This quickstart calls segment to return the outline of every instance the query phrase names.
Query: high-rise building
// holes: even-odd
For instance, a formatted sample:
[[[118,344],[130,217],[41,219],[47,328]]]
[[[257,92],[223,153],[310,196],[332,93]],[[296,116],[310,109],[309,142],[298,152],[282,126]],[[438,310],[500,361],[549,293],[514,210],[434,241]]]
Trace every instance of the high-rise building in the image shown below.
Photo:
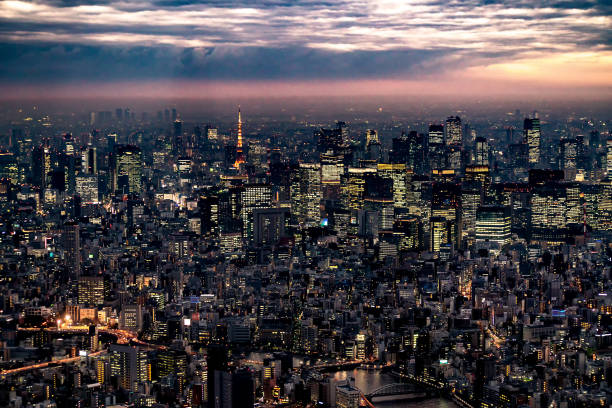
[[[560,162],[561,169],[565,170],[570,169],[576,169],[577,163],[578,143],[576,139],[569,139],[565,138],[560,141],[561,146],[560,150],[561,154]]]
[[[252,239],[254,227],[253,212],[256,209],[267,208],[271,206],[272,196],[271,186],[267,184],[249,184],[245,185],[241,195],[240,209],[241,209],[240,215],[243,225],[243,238]]]
[[[183,135],[183,122],[179,119],[173,120],[173,140],[172,142],[174,153],[180,155],[184,154],[185,146]]]
[[[10,152],[0,152],[0,178],[9,179],[13,185],[19,183],[19,170],[18,163],[16,159],[14,154]]]
[[[119,325],[121,329],[130,330],[136,332],[142,328],[142,309],[140,305],[130,304],[132,305],[123,305],[122,309],[120,313]]]
[[[347,174],[343,176],[342,189],[342,195],[344,207],[350,210],[358,210],[363,208],[365,196],[365,188],[366,178],[370,175],[375,175],[377,170],[370,168],[355,168],[351,167],[347,169]]]
[[[467,181],[462,184],[461,191],[462,222],[463,224],[462,231],[464,235],[462,238],[468,235],[474,236],[476,225],[476,219],[477,209],[483,204],[483,195],[480,183],[473,181]]]
[[[76,194],[80,196],[82,203],[95,204],[99,203],[98,188],[98,179],[97,175],[93,174],[78,174],[75,179],[75,190]]]
[[[158,355],[158,359],[157,364],[159,377],[165,377],[173,374],[177,376],[185,377],[187,374],[187,355],[185,351],[172,349],[162,351]]]
[[[612,137],[609,137],[606,142],[607,152],[607,174],[608,178],[612,178]]]
[[[430,146],[435,145],[443,145],[444,143],[444,129],[442,125],[432,124],[429,126],[428,139],[428,143]]]
[[[65,253],[65,261],[66,265],[71,272],[77,276],[80,276],[81,261],[80,228],[78,222],[68,222],[64,224],[62,235],[63,246]]]
[[[475,165],[480,166],[488,166],[489,164],[490,148],[487,139],[483,137],[477,137],[475,140],[475,151],[474,155]]]
[[[215,194],[206,194],[201,196],[198,202],[198,207],[200,212],[201,224],[201,234],[204,235],[217,236],[219,232],[219,196]]]
[[[548,183],[537,187],[532,190],[531,205],[531,227],[532,239],[542,241],[554,243],[558,243],[562,242],[564,238],[564,234],[563,230],[567,227],[568,221],[568,210],[571,207],[570,202],[576,200],[568,200],[568,190],[560,183]]]
[[[322,128],[316,131],[314,135],[317,142],[317,148],[319,152],[324,153],[329,151],[336,152],[343,146],[343,128],[339,126],[334,129],[328,129]]]
[[[419,217],[412,215],[406,215],[398,219],[394,222],[393,231],[399,238],[398,250],[407,251],[417,251],[424,248],[423,235],[423,226],[422,221]]]
[[[347,380],[346,384],[336,386],[336,407],[341,408],[359,408],[361,399],[361,394],[359,390],[353,386]]]
[[[51,169],[51,164],[50,149],[46,143],[35,147],[32,151],[32,180],[33,184],[39,187],[41,191],[48,187],[48,176]]]
[[[207,404],[208,408],[219,408],[223,399],[222,386],[222,373],[227,371],[228,367],[228,361],[227,350],[225,347],[218,345],[214,345],[207,348]]]
[[[527,144],[529,150],[528,161],[531,166],[536,165],[540,162],[541,138],[541,129],[540,122],[539,118],[527,118],[524,120],[523,137],[523,143]]]
[[[321,217],[321,201],[322,197],[321,178],[321,166],[317,163],[300,163],[298,167],[293,175],[290,189],[291,205],[291,212],[299,224],[306,225],[318,225]]]
[[[110,347],[110,370],[111,376],[117,377],[119,387],[126,390],[133,391],[138,391],[138,385],[151,379],[150,368],[146,352],[138,347],[132,347],[127,345],[113,344]]]
[[[377,166],[378,173],[381,177],[392,180],[393,198],[393,206],[397,208],[408,208],[407,197],[407,189],[408,187],[407,172],[405,164],[392,164],[382,163]]]
[[[206,131],[207,140],[210,141],[217,141],[218,139],[218,128],[214,127],[210,125],[207,125],[205,129]]]
[[[97,174],[97,149],[93,146],[89,145],[81,150],[81,165],[80,167],[82,172],[88,174]]]
[[[463,130],[460,117],[458,116],[451,116],[446,119],[445,127],[446,135],[446,144],[451,145],[462,145],[463,141],[462,132]]]
[[[331,151],[326,153],[321,153],[320,157],[321,169],[321,183],[324,185],[340,185],[340,180],[341,176],[344,172],[343,156],[334,154]]]
[[[437,125],[433,124],[429,126],[428,139],[428,152],[427,150],[428,161],[427,159],[429,170],[447,169],[447,156],[444,141],[444,129],[442,125]]]
[[[366,145],[368,145],[372,143],[377,143],[381,142],[379,140],[378,133],[376,130],[372,129],[367,129],[366,132]]]
[[[141,149],[132,145],[115,145],[112,160],[112,169],[113,173],[112,184],[112,190],[127,193],[141,193],[142,189],[142,156]]]
[[[461,232],[461,191],[459,185],[452,183],[435,183],[432,188],[431,217],[441,217],[445,219],[449,226],[449,238],[448,243],[452,243],[456,248],[460,247],[462,233]]]
[[[476,165],[474,166],[466,166],[465,171],[465,175],[464,179],[466,183],[472,183],[478,186],[481,198],[481,203],[484,202],[488,194],[491,183],[490,168],[486,165]]]
[[[491,242],[497,244],[500,249],[505,245],[510,243],[511,239],[511,217],[510,208],[505,206],[482,206],[477,209],[475,230],[476,236],[476,243],[483,242]]]
[[[452,225],[443,217],[436,216],[430,218],[430,250],[435,253],[439,253],[442,247],[446,246],[451,244],[451,231]]]
[[[78,303],[81,305],[100,305],[104,303],[104,280],[102,276],[81,276],[78,280]]]
[[[425,155],[424,142],[424,135],[419,134],[415,131],[412,131],[407,134],[403,132],[400,138],[394,138],[392,141],[392,149],[389,155],[390,163],[402,163],[406,164],[407,168],[417,174],[422,174],[424,170]]]
[[[253,239],[256,245],[276,245],[280,240],[286,236],[286,225],[289,219],[289,208],[275,207],[273,208],[256,208],[253,210],[254,228]]]

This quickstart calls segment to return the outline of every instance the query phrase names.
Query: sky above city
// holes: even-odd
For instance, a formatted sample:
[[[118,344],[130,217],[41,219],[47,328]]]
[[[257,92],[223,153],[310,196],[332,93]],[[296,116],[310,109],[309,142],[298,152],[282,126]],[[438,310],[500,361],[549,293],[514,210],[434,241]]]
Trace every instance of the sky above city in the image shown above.
[[[575,95],[601,97],[612,96],[612,1],[469,0],[463,1],[424,0],[406,1],[380,0],[264,0],[240,1],[102,0],[0,1],[0,87],[5,97],[46,94],[132,95],[153,96],[171,93],[187,96],[277,95],[356,94],[449,93],[464,94],[553,92],[560,96]]]

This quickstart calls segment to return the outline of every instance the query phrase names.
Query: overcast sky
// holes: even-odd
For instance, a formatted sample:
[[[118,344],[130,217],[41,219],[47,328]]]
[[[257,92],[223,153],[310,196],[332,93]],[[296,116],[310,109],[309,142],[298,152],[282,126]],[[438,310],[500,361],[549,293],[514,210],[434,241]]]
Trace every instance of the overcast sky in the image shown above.
[[[86,90],[93,93],[140,92],[143,96],[174,92],[194,96],[202,91],[210,94],[269,93],[276,94],[359,93],[431,93],[541,92],[611,95],[612,86],[612,0],[592,1],[468,1],[317,0],[187,1],[154,0],[92,1],[85,0],[25,1],[0,1],[0,86],[6,94],[41,92],[73,93]]]

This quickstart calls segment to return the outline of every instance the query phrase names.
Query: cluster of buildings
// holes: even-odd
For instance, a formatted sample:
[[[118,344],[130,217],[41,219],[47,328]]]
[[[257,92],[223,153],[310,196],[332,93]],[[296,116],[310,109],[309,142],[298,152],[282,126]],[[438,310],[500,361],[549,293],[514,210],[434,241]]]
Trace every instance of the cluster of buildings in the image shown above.
[[[131,110],[92,113],[86,120],[26,116],[0,130],[0,206],[0,405],[14,407],[176,407],[324,406],[346,408],[371,403],[363,384],[335,380],[332,371],[358,367],[382,373],[467,407],[595,407],[612,405],[612,139],[604,121],[540,119],[537,114],[517,123],[518,117],[467,124],[457,115],[435,124],[379,124],[337,122],[331,127],[310,123],[243,123],[239,110],[237,122],[222,126],[183,121],[174,109],[136,120]]]

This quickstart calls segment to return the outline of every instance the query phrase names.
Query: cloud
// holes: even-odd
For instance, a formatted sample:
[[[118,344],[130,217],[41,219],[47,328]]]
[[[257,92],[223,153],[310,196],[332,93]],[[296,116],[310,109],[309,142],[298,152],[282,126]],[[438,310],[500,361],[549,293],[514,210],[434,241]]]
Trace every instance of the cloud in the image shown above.
[[[330,78],[349,79],[358,77],[373,78],[381,75],[392,77],[400,75],[409,70],[415,74],[427,74],[436,69],[436,62],[445,58],[446,52],[441,50],[365,51],[357,51],[349,53],[339,53],[323,49],[313,49],[305,47],[267,48],[263,47],[199,48],[185,48],[169,46],[146,47],[142,46],[120,47],[104,45],[56,44],[6,44],[0,44],[0,59],[5,62],[0,65],[0,80],[18,79],[35,81],[50,78],[61,80],[84,80],[105,81],[115,79],[203,79],[208,80],[221,79],[225,80],[240,79],[307,79]]]
[[[240,80],[247,79],[314,79],[395,77],[414,78],[461,71],[473,73],[474,69],[497,70],[508,75],[521,75],[515,71],[498,68],[516,61],[537,61],[537,55],[552,63],[563,63],[563,56],[588,52],[592,61],[609,64],[612,40],[609,28],[612,4],[608,1],[570,0],[552,1],[510,0],[420,0],[406,1],[384,0],[291,1],[287,0],[250,1],[128,0],[117,1],[69,0],[38,1],[2,0],[0,4],[0,56],[4,62],[0,68],[0,81],[166,79]],[[574,78],[584,66],[574,63]]]

